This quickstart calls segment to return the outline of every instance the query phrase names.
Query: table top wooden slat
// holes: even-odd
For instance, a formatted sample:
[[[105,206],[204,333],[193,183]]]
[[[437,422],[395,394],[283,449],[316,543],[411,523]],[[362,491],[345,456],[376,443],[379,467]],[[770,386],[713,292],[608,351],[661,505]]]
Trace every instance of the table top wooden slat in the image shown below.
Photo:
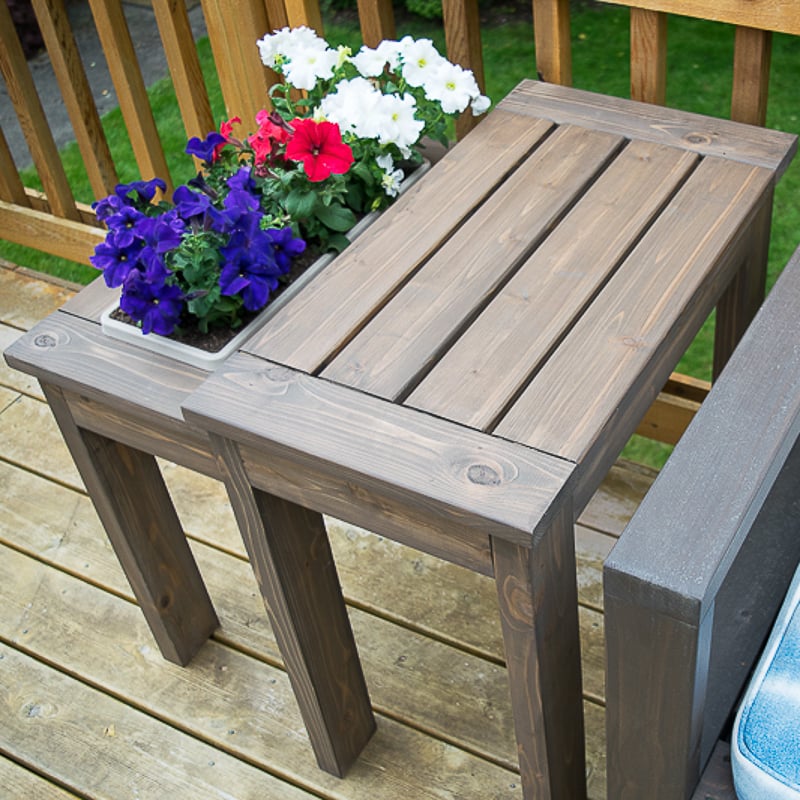
[[[469,226],[461,228],[435,253],[391,301],[321,374],[327,378],[388,399],[395,399],[417,380],[417,376],[482,308],[494,292],[550,230],[624,143],[620,138],[571,126],[562,126],[546,140],[470,218]]]
[[[631,142],[543,243],[407,400],[407,404],[479,429],[486,429],[509,404],[606,281],[700,159],[696,154],[652,143]]]
[[[189,420],[197,417],[208,430],[258,448],[266,461],[272,451],[282,455],[289,453],[312,466],[342,475],[352,474],[361,505],[368,503],[366,494],[373,490],[378,497],[387,491],[424,507],[428,519],[509,539],[529,546],[540,524],[557,510],[557,500],[575,465],[514,443],[488,439],[484,434],[240,352],[231,358],[185,402],[184,411]]]
[[[109,404],[121,412],[138,416],[149,414],[166,417],[182,424],[181,402],[209,376],[206,371],[107,337],[96,323],[59,311],[49,316],[5,351],[5,357],[11,366],[36,375],[40,380]]]
[[[287,304],[244,346],[244,350],[311,373],[347,344],[374,312],[396,293],[416,267],[434,252],[442,241],[469,216],[516,165],[553,127],[547,121],[534,121],[511,113],[499,112],[490,116],[439,162],[370,227],[368,234],[358,239],[338,258]]]
[[[582,463],[596,443],[599,448],[613,446],[607,432],[615,420],[637,410],[642,403],[651,402],[696,331],[711,310],[740,263],[727,263],[724,254],[736,243],[758,203],[771,186],[773,173],[763,168],[706,157],[666,209],[496,428],[497,434]]]
[[[797,137],[792,134],[651,104],[613,97],[548,83],[526,80],[520,83],[496,108],[530,117],[548,119],[558,124],[573,124],[624,136],[678,147],[707,156],[714,156],[761,166],[774,171],[777,180],[783,173],[797,151]]]

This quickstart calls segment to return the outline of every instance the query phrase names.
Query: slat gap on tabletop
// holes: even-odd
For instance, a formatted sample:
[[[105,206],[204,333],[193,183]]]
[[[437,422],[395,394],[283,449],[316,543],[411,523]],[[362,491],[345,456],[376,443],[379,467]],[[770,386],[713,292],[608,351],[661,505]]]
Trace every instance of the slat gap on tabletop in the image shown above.
[[[669,205],[697,168],[702,159],[698,159],[689,168],[682,178],[662,200],[656,211],[648,221],[620,254],[618,258],[602,281],[598,283],[594,290],[577,310],[575,320],[580,319],[601,293],[617,271],[644,238],[664,209]],[[484,428],[486,432],[493,433],[502,420],[536,377],[543,364],[547,362],[560,346],[569,333],[569,328],[565,327],[558,337],[554,339],[551,346],[544,354],[542,359],[509,397],[504,405],[500,407]]]
[[[367,330],[405,289],[439,256],[446,250],[448,246],[493,199],[494,195],[487,195],[467,212],[458,224],[439,240],[435,248],[428,253],[373,309],[370,317],[364,319],[359,327],[353,329],[348,337],[342,340],[337,348],[331,351],[312,372],[315,376],[330,377],[324,375],[352,344],[355,340]],[[551,139],[560,127],[552,126],[534,144],[502,173],[500,179],[495,183],[496,191],[502,191],[518,172],[521,166],[527,161]],[[393,400],[402,403],[404,399],[424,376],[424,373],[416,381],[412,379],[407,386],[399,390]],[[524,258],[515,260],[512,266],[512,273]],[[559,223],[557,217],[549,228],[551,229]],[[534,250],[537,244],[534,240],[529,249]],[[471,319],[479,313],[481,309],[476,309]],[[456,330],[451,341],[459,336]],[[448,346],[447,342],[442,349],[446,350]]]
[[[689,180],[699,156],[674,148],[646,142],[630,141],[552,233],[514,275],[470,327],[435,366],[408,399],[406,404],[454,420],[473,428],[494,431],[499,417],[511,406],[571,330],[639,241],[644,237],[675,194]]]
[[[706,157],[673,202],[605,288],[601,297],[575,327],[496,429],[496,434],[575,459],[580,463],[580,493],[589,474],[600,475],[636,427],[637,419],[648,407],[741,264],[747,251],[748,222],[771,187],[772,176],[767,169]],[[654,298],[651,306],[641,304],[641,296]]]
[[[624,149],[625,139],[566,125],[560,127],[510,175],[495,190],[448,241],[425,264],[387,306],[382,309],[324,372],[324,377],[396,402],[408,396],[527,260],[536,251]]]
[[[418,263],[426,259],[439,240],[444,237],[491,194],[496,183],[519,163],[553,127],[552,122],[535,120],[510,113],[498,113],[489,117],[457,148],[453,148],[424,176],[379,217],[367,233],[357,239],[297,295],[284,305],[242,349],[247,352],[312,374],[362,328]],[[331,298],[345,298],[347,302],[332,302]]]

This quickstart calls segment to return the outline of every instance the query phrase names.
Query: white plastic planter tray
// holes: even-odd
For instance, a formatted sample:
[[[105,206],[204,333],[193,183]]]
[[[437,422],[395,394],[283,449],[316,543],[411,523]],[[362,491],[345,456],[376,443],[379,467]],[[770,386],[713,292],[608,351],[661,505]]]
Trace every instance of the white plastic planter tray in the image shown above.
[[[246,326],[221,349],[212,353],[157,334],[143,334],[139,327],[112,318],[111,314],[119,307],[117,301],[101,314],[101,324],[103,332],[112,338],[128,342],[148,351],[161,354],[208,371],[213,371],[248,340],[283,306],[335,258],[336,254],[331,253],[321,256],[277,298],[269,303],[259,315]],[[425,160],[402,184],[400,194],[406,191],[430,169],[431,163]],[[346,237],[352,241],[378,217],[379,213],[372,213],[365,216],[348,233]]]

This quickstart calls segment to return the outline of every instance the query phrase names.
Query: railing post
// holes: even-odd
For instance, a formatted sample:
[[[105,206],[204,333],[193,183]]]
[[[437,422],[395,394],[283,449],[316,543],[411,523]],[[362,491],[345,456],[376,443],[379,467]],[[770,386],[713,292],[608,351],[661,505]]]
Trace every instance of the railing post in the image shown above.
[[[245,125],[252,127],[256,112],[269,106],[268,89],[270,84],[268,73],[261,61],[256,41],[271,30],[265,0],[202,0],[202,6],[207,25],[209,38],[217,69],[226,110],[228,116],[239,116]]]
[[[393,8],[391,0],[358,0],[358,10],[363,42],[366,46],[375,48],[383,39],[396,39],[396,32]]]
[[[540,78],[545,81],[568,86],[572,84],[570,9],[570,0],[533,0],[533,13],[537,72]]]
[[[667,14],[660,12],[637,8],[630,8],[631,75],[631,98],[639,101],[662,105],[666,104],[667,34]]]
[[[442,0],[443,14],[448,60],[472,71],[482,91],[485,89],[485,85],[481,41],[479,8],[477,0]],[[456,121],[456,132],[459,139],[466,135],[478,122],[469,109]]]

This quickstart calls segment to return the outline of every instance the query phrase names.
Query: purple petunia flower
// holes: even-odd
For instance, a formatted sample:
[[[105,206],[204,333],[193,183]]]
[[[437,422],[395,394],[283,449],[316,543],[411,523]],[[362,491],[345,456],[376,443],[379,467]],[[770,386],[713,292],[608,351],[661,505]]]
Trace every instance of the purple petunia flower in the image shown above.
[[[165,284],[151,284],[139,272],[133,271],[124,284],[124,288],[120,301],[120,308],[134,320],[141,323],[142,333],[147,334],[152,332],[167,336],[172,333],[179,322],[184,309],[184,296],[178,286]]]
[[[270,239],[273,252],[276,263],[281,273],[285,274],[289,272],[291,265],[293,259],[304,252],[306,248],[306,243],[302,238],[294,237],[291,227],[280,228],[268,228],[265,232]]]
[[[127,246],[120,247],[117,243],[115,236],[110,235],[95,247],[94,255],[89,260],[94,267],[102,271],[106,285],[111,288],[117,287],[123,284],[132,270],[136,267],[141,249],[141,243],[137,241]]]
[[[215,131],[208,134],[206,138],[202,140],[198,137],[192,137],[188,142],[185,151],[187,154],[195,156],[208,165],[212,164],[215,161],[220,148],[227,142],[226,138],[219,133]]]

